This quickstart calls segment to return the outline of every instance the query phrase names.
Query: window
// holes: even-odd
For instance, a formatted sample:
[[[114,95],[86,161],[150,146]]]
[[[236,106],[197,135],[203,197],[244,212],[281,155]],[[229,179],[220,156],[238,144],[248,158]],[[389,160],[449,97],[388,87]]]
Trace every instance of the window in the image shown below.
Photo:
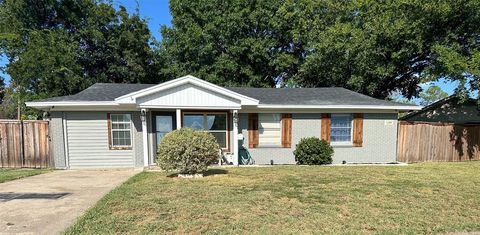
[[[331,141],[332,143],[341,144],[351,144],[352,142],[352,115],[350,114],[332,114],[331,117]]]
[[[258,129],[259,133],[259,147],[266,146],[274,146],[276,147],[281,146],[281,114],[263,113],[258,114],[258,121],[259,125]]]
[[[110,129],[111,131],[110,136],[111,140],[110,144],[112,148],[130,148],[132,143],[131,138],[131,114],[110,114]]]
[[[204,130],[212,134],[216,139],[221,148],[226,149],[227,147],[228,130],[227,129],[227,113],[223,112],[224,113],[184,113],[183,120],[183,126],[186,127],[199,130]]]

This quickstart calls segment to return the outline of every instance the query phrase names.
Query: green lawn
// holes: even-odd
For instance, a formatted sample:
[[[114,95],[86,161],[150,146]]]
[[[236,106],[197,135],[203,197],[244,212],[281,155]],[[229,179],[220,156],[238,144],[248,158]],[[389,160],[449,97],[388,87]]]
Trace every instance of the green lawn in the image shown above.
[[[345,166],[311,167],[296,166],[253,168],[224,168],[227,174],[214,174],[201,179],[190,179],[168,178],[165,173],[149,172],[140,173],[107,195],[66,231],[67,234],[90,233],[132,233],[136,234],[153,233],[197,233],[246,234],[349,233],[381,233],[385,234],[398,233],[410,234],[427,233],[440,233],[454,231],[480,231],[480,161],[466,163],[430,163],[405,166]],[[220,170],[215,170],[219,173],[225,173]]]
[[[4,168],[0,168],[0,183],[26,177],[40,174],[45,173],[51,171],[50,169],[18,169]]]

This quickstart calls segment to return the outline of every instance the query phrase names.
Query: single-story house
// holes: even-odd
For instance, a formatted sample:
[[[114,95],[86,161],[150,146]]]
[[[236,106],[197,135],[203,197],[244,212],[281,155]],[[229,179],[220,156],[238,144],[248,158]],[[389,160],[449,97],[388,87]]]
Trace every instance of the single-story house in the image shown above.
[[[293,150],[301,138],[314,136],[322,138],[330,142],[335,151],[333,158],[333,163],[383,163],[396,161],[397,123],[398,113],[413,110],[419,110],[419,106],[396,103],[377,99],[342,88],[233,88],[221,87],[192,76],[187,76],[159,84],[96,84],[77,94],[28,102],[27,106],[46,111],[50,122],[51,151],[56,168],[71,168],[144,167],[154,164],[158,145],[163,137],[172,130],[187,127],[208,131],[214,135],[222,149],[229,157],[231,164],[238,165],[238,150],[241,145],[248,150],[256,164],[295,164]]]
[[[478,100],[471,98],[463,102],[459,102],[459,99],[455,96],[450,96],[445,98],[426,106],[420,110],[413,111],[399,119],[403,121],[418,122],[454,123],[452,124],[480,124],[480,110],[478,104]]]

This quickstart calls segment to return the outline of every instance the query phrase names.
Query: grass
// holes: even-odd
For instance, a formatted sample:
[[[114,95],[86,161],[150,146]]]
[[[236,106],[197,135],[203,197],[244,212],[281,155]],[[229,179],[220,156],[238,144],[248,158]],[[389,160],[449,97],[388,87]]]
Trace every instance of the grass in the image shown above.
[[[40,174],[45,173],[51,171],[50,169],[18,169],[4,168],[0,168],[0,183],[31,176]]]
[[[347,166],[309,167],[295,166],[255,168],[226,168],[201,179],[183,179],[168,177],[165,173],[153,172],[143,172],[133,177],[121,186],[108,194],[66,231],[67,234],[84,234],[127,233],[131,234],[160,233],[194,233],[247,234],[350,233],[412,234],[439,233],[458,231],[480,231],[480,162],[468,162],[466,163],[429,163],[404,166]]]

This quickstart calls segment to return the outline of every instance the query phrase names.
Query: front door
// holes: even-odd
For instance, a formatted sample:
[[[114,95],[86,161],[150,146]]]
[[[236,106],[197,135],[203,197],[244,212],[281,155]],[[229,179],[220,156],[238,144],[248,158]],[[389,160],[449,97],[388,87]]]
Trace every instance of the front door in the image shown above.
[[[155,138],[155,141],[156,151],[158,151],[158,147],[162,140],[164,136],[176,128],[176,126],[175,113],[159,112],[154,112],[152,116],[153,116],[153,130]]]

